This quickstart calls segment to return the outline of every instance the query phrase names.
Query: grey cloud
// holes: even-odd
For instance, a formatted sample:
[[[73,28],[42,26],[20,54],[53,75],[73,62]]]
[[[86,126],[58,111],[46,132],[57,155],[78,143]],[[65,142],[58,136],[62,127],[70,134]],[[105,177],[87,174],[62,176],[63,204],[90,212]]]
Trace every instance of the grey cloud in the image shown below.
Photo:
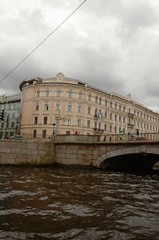
[[[54,76],[59,72],[63,72],[66,77],[75,78],[88,83],[109,92],[116,92],[125,96],[129,93],[132,93],[132,97],[143,104],[154,108],[158,105],[157,100],[158,95],[157,90],[159,86],[158,80],[159,72],[158,68],[159,28],[159,2],[156,0],[135,0],[131,1],[119,0],[87,0],[80,10],[73,15],[67,22],[40,47],[0,85],[0,90],[7,91],[11,90],[18,91],[20,82],[27,78],[37,76],[45,78]],[[1,30],[0,35],[0,76],[1,78],[17,64],[52,31],[63,19],[83,1],[72,2],[71,0],[53,0],[36,1],[26,0],[22,1],[18,0],[12,1],[6,0],[1,8],[0,23]],[[13,8],[13,11],[8,10]]]

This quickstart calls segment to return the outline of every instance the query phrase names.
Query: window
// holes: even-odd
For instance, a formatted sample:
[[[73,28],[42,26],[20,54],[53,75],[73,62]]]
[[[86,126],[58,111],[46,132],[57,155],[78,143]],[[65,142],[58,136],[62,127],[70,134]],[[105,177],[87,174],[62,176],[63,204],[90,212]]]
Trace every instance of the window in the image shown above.
[[[11,122],[11,128],[14,128],[15,124],[15,122]]]
[[[112,113],[110,113],[110,120],[112,120]]]
[[[90,120],[87,120],[87,128],[90,128]]]
[[[47,117],[45,115],[44,119],[43,124],[47,124]]]
[[[111,101],[110,103],[110,108],[112,108],[112,104],[113,105]]]
[[[56,105],[56,111],[59,111],[60,109],[60,102],[57,102]]]
[[[95,109],[95,117],[97,117],[97,111],[98,111],[96,107]]]
[[[77,112],[80,113],[81,113],[81,108],[82,110],[80,103],[78,106]]]
[[[39,103],[37,101],[35,104],[35,111],[38,111],[39,109]]]
[[[60,97],[61,95],[61,90],[59,88],[56,92],[56,97]]]
[[[46,138],[46,130],[42,130],[42,138]]]
[[[77,126],[80,127],[81,127],[81,119],[79,117],[77,120]]]
[[[105,106],[109,105],[108,104],[107,100],[105,100]]]
[[[101,104],[102,100],[100,96],[99,100],[99,104]]]
[[[96,95],[95,99],[95,103],[98,103],[98,97]]]
[[[105,111],[105,118],[107,118],[107,111]]]
[[[88,106],[88,114],[91,114],[91,106]]]
[[[98,118],[101,118],[99,119],[103,118],[103,112],[102,114],[101,109],[99,109],[98,114]]]
[[[107,124],[104,124],[104,131],[107,131]]]
[[[40,97],[40,91],[38,89],[35,94],[36,97]]]
[[[33,130],[33,138],[36,138],[37,134],[37,130]]]
[[[67,118],[66,121],[66,125],[69,126],[71,125],[71,118]]]
[[[67,110],[68,112],[72,112],[72,104],[70,103],[68,103]]]
[[[45,95],[46,97],[50,97],[49,96],[50,91],[48,90],[46,90]]]
[[[91,94],[89,94],[88,97],[88,101],[91,101]]]
[[[73,94],[71,90],[69,90],[68,93],[68,97],[71,98],[73,97]]]
[[[48,102],[45,102],[44,109],[44,110],[48,111],[49,110],[49,106]]]
[[[80,93],[82,92],[78,93],[78,98],[81,99],[82,99],[82,93]]]
[[[38,117],[36,115],[34,118],[34,124],[38,124]]]

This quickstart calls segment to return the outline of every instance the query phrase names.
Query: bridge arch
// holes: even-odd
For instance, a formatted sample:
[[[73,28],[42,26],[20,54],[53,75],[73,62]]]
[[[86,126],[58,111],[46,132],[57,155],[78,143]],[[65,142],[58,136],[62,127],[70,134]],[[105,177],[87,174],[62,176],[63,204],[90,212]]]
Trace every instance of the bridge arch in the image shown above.
[[[134,165],[136,170],[137,166],[138,163],[138,167],[142,168],[152,169],[155,164],[155,163],[159,162],[159,148],[151,146],[143,145],[139,146],[122,148],[113,150],[102,154],[94,161],[93,165],[99,168],[110,168],[108,169],[114,168],[114,169],[119,167],[119,166],[123,167],[124,165],[128,167],[133,168],[133,164]],[[139,159],[143,159],[140,162]]]

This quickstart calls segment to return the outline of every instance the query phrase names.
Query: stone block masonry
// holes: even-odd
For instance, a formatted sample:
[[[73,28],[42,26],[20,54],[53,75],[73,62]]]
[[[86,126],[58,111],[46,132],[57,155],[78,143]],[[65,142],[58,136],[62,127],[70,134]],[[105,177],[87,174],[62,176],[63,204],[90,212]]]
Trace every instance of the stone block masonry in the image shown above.
[[[28,164],[29,165],[48,165],[54,163],[55,159],[54,148],[53,144],[50,142],[40,142],[28,140],[27,141],[23,140],[0,140],[0,164],[2,164],[24,165]]]

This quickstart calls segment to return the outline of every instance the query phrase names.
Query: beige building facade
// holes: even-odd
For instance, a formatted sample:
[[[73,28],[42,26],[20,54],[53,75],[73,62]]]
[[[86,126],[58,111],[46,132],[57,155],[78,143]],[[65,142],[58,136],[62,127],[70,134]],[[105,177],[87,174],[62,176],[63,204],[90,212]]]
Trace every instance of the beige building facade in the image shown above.
[[[155,133],[159,131],[159,114],[132,100],[130,93],[125,97],[115,93],[109,93],[77,80],[65,77],[63,73],[58,73],[55,78],[44,79],[36,77],[31,79],[25,80],[19,85],[22,92],[21,115],[21,135],[24,135],[29,138],[48,139],[50,138],[52,134],[68,134],[95,135],[117,134],[124,133],[122,134],[135,133],[137,128],[140,133]]]

